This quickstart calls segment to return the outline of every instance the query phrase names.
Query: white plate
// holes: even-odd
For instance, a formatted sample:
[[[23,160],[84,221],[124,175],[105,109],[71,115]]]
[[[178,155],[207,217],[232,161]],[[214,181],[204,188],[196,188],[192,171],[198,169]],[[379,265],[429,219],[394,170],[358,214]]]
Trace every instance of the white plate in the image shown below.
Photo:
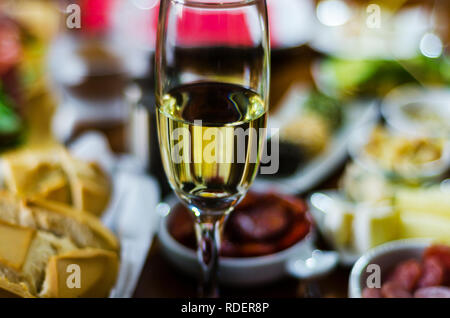
[[[376,100],[367,100],[363,101],[356,101],[349,105],[345,105],[344,123],[333,136],[328,146],[323,152],[300,168],[290,176],[286,177],[266,176],[258,178],[255,183],[255,187],[260,188],[274,188],[283,193],[290,194],[299,194],[307,191],[317,185],[328,176],[343,163],[347,155],[347,142],[358,127],[377,121],[379,116],[377,104]],[[307,89],[296,86],[289,91],[280,109],[273,115],[269,116],[268,129],[268,133],[270,136],[270,129],[283,127],[295,114],[300,112],[303,103],[307,96]]]

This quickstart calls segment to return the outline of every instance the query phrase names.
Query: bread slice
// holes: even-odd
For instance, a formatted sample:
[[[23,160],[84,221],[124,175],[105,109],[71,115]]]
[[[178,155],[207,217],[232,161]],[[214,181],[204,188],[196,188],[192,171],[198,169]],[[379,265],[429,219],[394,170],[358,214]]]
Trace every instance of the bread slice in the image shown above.
[[[71,203],[69,183],[66,176],[60,165],[45,157],[36,154],[33,156],[24,155],[20,157],[5,161],[4,165],[5,183],[10,191],[29,197],[39,196],[46,199],[67,203]]]
[[[37,296],[32,295],[29,291],[27,286],[23,283],[14,283],[10,281],[6,278],[0,276],[0,298],[34,298]]]
[[[47,145],[45,146],[36,146],[12,151],[3,156],[2,169],[5,185],[8,190],[22,196],[30,198],[38,197],[44,199],[69,204],[77,209],[90,212],[98,216],[105,210],[110,198],[111,187],[109,178],[97,164],[74,159],[62,145]]]
[[[0,242],[3,242],[0,245],[0,261],[15,270],[21,270],[25,262],[33,241],[35,238],[35,230],[28,228],[26,228],[0,221]]]
[[[44,280],[45,271],[49,258],[56,255],[76,249],[76,247],[71,241],[66,238],[59,238],[52,234],[3,222],[0,225],[0,238],[4,239],[9,236],[10,240],[6,242],[4,240],[0,250],[0,276],[6,278],[9,282],[17,284],[25,284],[26,290],[33,294],[37,293]]]
[[[67,184],[66,178],[58,162],[59,158],[60,147],[41,146],[43,147],[34,147],[14,150],[3,155],[2,168],[5,179],[5,184],[10,191],[23,195],[30,196],[34,196],[44,189],[49,193],[55,186],[55,180],[61,180]],[[48,178],[50,185],[46,186]]]
[[[22,199],[5,191],[0,191],[0,220],[14,224],[45,231],[50,232],[59,237],[65,236],[69,238],[79,247],[94,247],[114,251],[118,251],[119,247],[118,241],[112,233],[102,225],[99,219],[92,215],[83,211],[79,211],[60,203],[43,200],[39,198],[29,199]]]
[[[67,175],[71,185],[71,189],[72,205],[76,208],[81,210],[88,211],[96,215],[100,215],[105,208],[109,201],[111,189],[109,180],[97,163],[87,163],[72,157],[67,151],[62,151],[61,163]]]
[[[42,200],[23,200],[5,192],[0,192],[0,296],[37,297],[106,297],[115,282],[119,264],[117,240],[100,222],[96,217],[81,211],[75,211],[63,205]],[[80,285],[77,289],[67,284],[70,274],[70,266],[76,266],[80,271]]]

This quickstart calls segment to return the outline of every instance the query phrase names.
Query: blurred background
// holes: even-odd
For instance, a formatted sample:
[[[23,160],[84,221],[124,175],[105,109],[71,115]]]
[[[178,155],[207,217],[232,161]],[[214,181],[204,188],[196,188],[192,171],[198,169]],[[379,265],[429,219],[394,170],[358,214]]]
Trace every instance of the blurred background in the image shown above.
[[[349,258],[383,242],[406,237],[434,237],[450,243],[449,167],[450,163],[450,48],[450,2],[446,0],[267,0],[271,34],[271,47],[270,127],[280,128],[280,168],[276,175],[258,177],[258,183],[291,195],[311,196],[311,211],[322,235],[323,245],[341,252]],[[0,4],[0,150],[5,151],[20,146],[56,142],[69,146],[88,132],[97,131],[107,140],[110,148],[115,154],[132,154],[159,182],[164,196],[170,192],[160,161],[155,121],[153,60],[158,19],[158,0],[122,0],[2,0]],[[172,295],[161,279],[172,275],[161,260],[158,247],[153,247],[147,264],[153,264],[154,272],[144,270],[142,286],[138,287],[137,296]],[[274,287],[263,295],[298,295],[297,286],[287,284]],[[336,286],[348,279],[348,272],[343,270],[327,283]],[[79,5],[81,28],[76,28],[76,11],[68,10],[70,3]],[[192,68],[201,67],[202,59],[195,56],[185,56]],[[181,281],[178,296],[191,293],[190,285]],[[183,26],[187,35],[194,28],[207,28],[207,24]],[[328,296],[343,295],[345,291],[332,287]],[[356,217],[359,210],[370,210],[362,217]]]

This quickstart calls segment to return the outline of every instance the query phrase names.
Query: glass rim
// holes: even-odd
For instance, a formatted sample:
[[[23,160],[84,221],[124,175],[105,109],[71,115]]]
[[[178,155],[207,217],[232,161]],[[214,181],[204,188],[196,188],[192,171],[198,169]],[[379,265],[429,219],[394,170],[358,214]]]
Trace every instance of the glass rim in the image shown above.
[[[178,4],[193,7],[204,8],[217,9],[230,8],[246,6],[251,5],[257,2],[263,0],[226,0],[214,2],[210,2],[206,0],[168,0]]]

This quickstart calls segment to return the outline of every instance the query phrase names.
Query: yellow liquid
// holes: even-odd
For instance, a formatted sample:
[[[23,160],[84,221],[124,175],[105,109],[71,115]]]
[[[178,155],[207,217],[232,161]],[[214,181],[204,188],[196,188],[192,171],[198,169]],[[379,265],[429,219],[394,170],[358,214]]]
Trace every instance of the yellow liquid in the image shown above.
[[[194,206],[205,212],[222,212],[236,203],[252,183],[256,175],[262,150],[267,117],[264,103],[258,94],[239,85],[207,82],[177,87],[164,96],[158,108],[157,117],[162,160],[166,174],[172,187],[178,195]]]

